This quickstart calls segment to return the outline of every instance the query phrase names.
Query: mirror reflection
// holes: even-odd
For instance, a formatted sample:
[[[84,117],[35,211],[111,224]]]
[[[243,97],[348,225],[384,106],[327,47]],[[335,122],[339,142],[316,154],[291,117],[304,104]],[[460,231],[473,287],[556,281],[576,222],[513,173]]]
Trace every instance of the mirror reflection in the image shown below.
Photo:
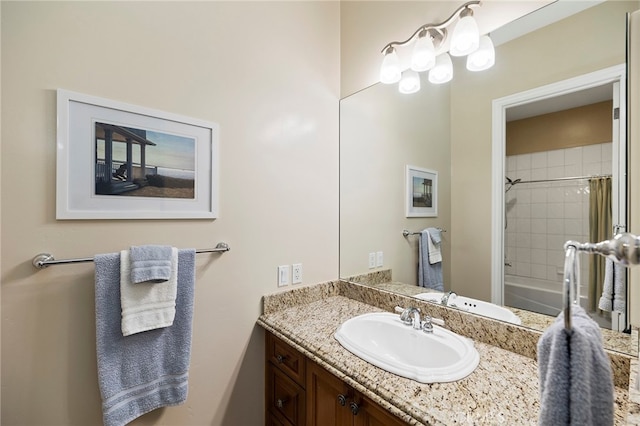
[[[442,273],[445,296],[454,291],[445,304],[470,311],[473,301],[492,302],[491,262],[493,257],[490,213],[494,199],[491,184],[491,103],[494,99],[624,63],[624,31],[625,13],[638,8],[638,1],[602,3],[553,24],[496,46],[496,75],[485,77],[472,74],[456,64],[454,80],[444,85],[432,85],[423,79],[420,93],[402,96],[394,85],[377,84],[343,99],[340,108],[340,278],[357,281],[364,274],[369,274],[366,282],[383,288],[441,303],[431,289],[419,286],[420,231],[429,228],[441,228]],[[612,141],[610,137],[584,146],[554,146],[535,151],[514,153],[507,145],[503,174],[504,230],[500,256],[510,283],[527,262],[529,275],[560,285],[556,264],[562,265],[564,237],[588,241],[588,196],[580,201],[580,222],[574,216],[545,219],[547,230],[562,240],[554,251],[538,251],[541,240],[532,234],[532,197],[540,197],[540,186],[549,186],[545,197],[579,197],[590,192],[588,178],[615,175]],[[437,171],[437,217],[408,217],[406,206],[413,194],[408,183],[407,165]],[[520,319],[523,326],[544,330],[558,311],[544,300],[535,302],[545,307],[526,305],[516,301],[512,292],[503,287],[505,306]],[[536,70],[518,68],[532,62],[521,57],[524,53],[546,59],[551,40],[572,52],[567,58],[579,58],[571,63],[539,64]],[[562,151],[564,160],[578,156],[588,164],[561,164],[577,179],[565,182],[536,182],[556,178],[552,151]],[[597,21],[610,36],[597,45],[589,44],[590,57],[586,57],[582,43],[591,43],[592,39],[583,40],[584,29]],[[614,89],[609,85],[580,105],[604,103],[610,112]],[[547,110],[514,109],[509,119],[523,121],[551,112]],[[589,261],[583,258],[583,295],[589,295]],[[539,162],[543,151],[547,160],[544,177],[532,167],[533,161]],[[527,238],[515,230],[528,227],[530,248],[520,247]],[[598,303],[595,297],[602,288],[597,286],[585,303]],[[602,327],[610,327],[611,318],[602,314]],[[624,199],[617,194],[612,206],[617,206]],[[553,113],[558,114],[559,99],[555,99]],[[480,146],[486,148],[482,156],[474,153]],[[605,339],[627,339],[623,332],[619,338],[606,335]],[[518,169],[518,160],[530,167]],[[563,110],[579,107],[574,102]],[[613,133],[610,119],[607,134]],[[555,232],[561,224],[564,233]],[[634,352],[630,341],[628,353]]]

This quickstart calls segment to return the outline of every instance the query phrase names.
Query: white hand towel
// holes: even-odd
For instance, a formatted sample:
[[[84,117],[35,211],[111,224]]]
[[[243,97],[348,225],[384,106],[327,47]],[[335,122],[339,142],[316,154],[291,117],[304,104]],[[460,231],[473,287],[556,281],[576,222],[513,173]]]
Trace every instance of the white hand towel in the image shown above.
[[[128,250],[121,250],[120,275],[122,320],[121,325],[123,337],[146,331],[171,326],[175,317],[175,307],[177,290],[178,252],[177,248],[172,248],[172,264],[170,280],[163,282],[143,282],[134,284],[131,280],[131,271],[130,254]]]
[[[626,296],[627,292],[626,285],[626,274],[625,267],[617,263],[615,263],[613,267],[613,285],[614,289],[613,306],[613,310],[616,311],[626,312]]]
[[[441,246],[440,241],[440,231],[435,228],[426,228],[429,235],[428,242],[428,253],[429,263],[432,264],[438,263],[442,261]]]
[[[605,273],[603,283],[603,292],[599,300],[598,307],[601,311],[611,312],[613,307],[613,303],[612,303],[614,291],[614,268],[613,261],[607,258],[605,261]]]

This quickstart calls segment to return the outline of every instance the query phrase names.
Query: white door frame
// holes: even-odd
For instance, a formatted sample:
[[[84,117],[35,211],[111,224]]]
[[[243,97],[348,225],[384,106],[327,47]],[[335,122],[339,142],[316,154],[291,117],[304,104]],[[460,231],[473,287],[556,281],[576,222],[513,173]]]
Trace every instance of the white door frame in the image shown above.
[[[619,124],[620,134],[619,140],[623,143],[626,139],[626,64],[622,64],[536,88],[493,100],[492,105],[492,238],[491,297],[493,303],[503,305],[504,297],[504,229],[505,151],[506,125],[506,110],[512,107],[591,88],[614,82],[619,82],[620,116]],[[614,154],[626,151],[614,148]],[[616,173],[617,167],[612,169]]]

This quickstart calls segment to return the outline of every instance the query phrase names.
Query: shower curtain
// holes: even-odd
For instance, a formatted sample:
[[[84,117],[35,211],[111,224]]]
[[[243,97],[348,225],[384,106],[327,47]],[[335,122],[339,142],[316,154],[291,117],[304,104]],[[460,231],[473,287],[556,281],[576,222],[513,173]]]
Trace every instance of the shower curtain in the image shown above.
[[[611,195],[611,177],[604,177],[602,178],[593,178],[589,180],[590,195],[589,206],[589,241],[594,243],[612,238],[612,218]],[[605,258],[601,256],[589,256],[589,272],[588,295],[589,311],[597,311],[602,314],[601,310],[597,309],[599,299],[602,294],[605,269]]]

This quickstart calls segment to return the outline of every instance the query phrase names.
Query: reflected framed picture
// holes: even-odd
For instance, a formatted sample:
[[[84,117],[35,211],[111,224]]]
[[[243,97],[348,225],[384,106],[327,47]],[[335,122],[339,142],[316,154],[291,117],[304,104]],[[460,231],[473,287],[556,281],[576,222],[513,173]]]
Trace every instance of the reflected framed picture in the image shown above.
[[[407,165],[406,168],[406,217],[437,217],[438,173],[435,171],[415,166]]]
[[[58,128],[57,143],[56,219],[214,219],[218,217],[218,124],[60,89],[57,93]]]

